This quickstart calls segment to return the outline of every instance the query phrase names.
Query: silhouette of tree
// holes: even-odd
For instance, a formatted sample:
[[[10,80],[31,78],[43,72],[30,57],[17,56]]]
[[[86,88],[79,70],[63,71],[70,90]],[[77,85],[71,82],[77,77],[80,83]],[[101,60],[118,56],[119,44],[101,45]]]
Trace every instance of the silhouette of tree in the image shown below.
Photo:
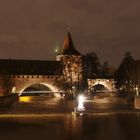
[[[113,66],[110,66],[108,61],[105,61],[101,67],[101,78],[109,79],[110,78],[114,78],[114,74],[116,70]]]
[[[8,95],[8,94],[12,93],[12,89],[14,85],[14,82],[10,75],[6,75],[4,74],[0,76],[1,80],[1,84],[3,92],[4,95]]]
[[[135,95],[137,89],[138,91],[140,88],[139,89],[140,83],[140,61],[132,59],[134,58],[132,57],[130,52],[126,52],[126,53],[121,63],[116,72],[115,79],[116,77],[117,85],[116,83],[117,88],[126,93],[134,93]]]
[[[102,71],[101,69],[102,73],[102,77],[105,78],[109,78],[110,74],[109,73],[109,65],[108,61],[105,61],[102,66]]]
[[[93,53],[87,53],[87,54],[83,56],[83,60],[84,74],[86,78],[95,78],[100,76],[100,70],[101,66],[99,60],[99,59],[96,53],[92,52]]]

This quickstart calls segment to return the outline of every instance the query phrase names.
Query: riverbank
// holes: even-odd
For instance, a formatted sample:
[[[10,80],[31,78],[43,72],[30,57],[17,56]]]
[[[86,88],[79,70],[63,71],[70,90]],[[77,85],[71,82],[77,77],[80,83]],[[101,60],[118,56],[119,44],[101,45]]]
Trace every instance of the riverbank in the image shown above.
[[[9,94],[11,95],[0,96],[0,107],[4,107],[9,106],[18,101],[19,99],[19,98],[18,94]]]
[[[19,115],[23,116],[30,115],[48,115],[57,114],[55,115],[64,114],[70,114],[75,111],[75,108],[77,108],[77,113],[81,113],[90,115],[91,114],[103,114],[128,113],[139,112],[139,110],[133,108],[133,106],[129,106],[125,100],[121,98],[110,97],[99,99],[85,100],[83,103],[83,110],[78,111],[78,102],[77,102],[73,100],[66,100],[62,98],[48,98],[40,96],[32,97],[34,96],[29,96],[25,97],[20,97],[19,102],[9,107],[1,107],[0,110],[0,114]]]

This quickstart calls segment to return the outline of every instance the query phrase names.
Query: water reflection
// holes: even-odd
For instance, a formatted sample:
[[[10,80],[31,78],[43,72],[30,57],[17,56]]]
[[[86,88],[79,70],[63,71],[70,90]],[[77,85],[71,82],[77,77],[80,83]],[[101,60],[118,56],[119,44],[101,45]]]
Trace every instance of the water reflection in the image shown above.
[[[32,97],[30,96],[20,96],[19,98],[19,102],[21,102],[30,103],[32,99]]]
[[[117,115],[87,116],[77,117],[74,115],[69,115],[71,114],[67,115],[62,115],[39,117],[17,117],[10,119],[12,118],[0,118],[0,133],[1,139],[7,140],[10,139],[18,139],[22,140],[27,139],[35,139],[33,140],[42,139],[63,140],[71,140],[69,139],[78,140],[102,140],[100,139],[109,140],[123,140],[127,139],[128,140],[132,140],[132,139],[136,140],[140,138],[140,132],[139,134],[140,126],[140,117],[135,114]]]
[[[85,109],[84,106],[83,101],[78,101],[78,109],[77,107],[78,111],[83,111]]]
[[[77,111],[84,111],[85,110],[84,103],[84,96],[82,95],[81,94],[78,98],[78,102]]]
[[[98,99],[91,102],[86,102],[85,100],[73,102],[74,101],[64,101],[66,100],[56,98],[50,99],[41,96],[35,97],[27,96],[25,97],[20,97],[20,103],[13,108],[13,111],[11,108],[11,112],[0,116],[0,137],[2,140],[17,139],[23,140],[26,139],[30,139],[37,140],[41,139],[62,140],[93,140],[91,139],[98,140],[104,139],[111,140],[122,140],[126,139],[128,140],[135,139],[135,140],[140,138],[140,132],[139,134],[140,126],[140,117],[139,113],[126,114],[123,109],[123,114],[116,115],[114,109],[119,108],[118,105],[119,104],[121,110],[123,104],[118,103],[116,108],[116,104],[112,104],[112,99],[103,99],[102,102],[98,103]],[[76,107],[77,115],[75,112],[71,114],[73,110],[75,103]],[[114,115],[109,115],[110,110],[114,110]],[[10,114],[16,114],[11,118]],[[84,114],[83,116],[80,116],[80,112]],[[102,111],[102,116],[100,112],[99,114],[99,109],[101,113]],[[104,107],[107,110],[103,110]],[[91,114],[88,112],[92,111]],[[114,108],[109,108],[114,106]],[[109,101],[111,100],[111,104]],[[81,111],[84,110],[86,111]]]
[[[71,119],[71,124],[72,128],[71,129],[73,134],[79,134],[81,132],[82,122],[82,118],[78,117],[74,114],[72,114]]]

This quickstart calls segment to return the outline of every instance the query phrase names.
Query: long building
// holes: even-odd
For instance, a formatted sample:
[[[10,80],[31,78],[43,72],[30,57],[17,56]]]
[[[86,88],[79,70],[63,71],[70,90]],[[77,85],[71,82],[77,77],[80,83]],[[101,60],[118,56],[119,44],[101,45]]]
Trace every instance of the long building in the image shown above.
[[[26,88],[35,84],[44,84],[44,85],[49,87],[53,92],[58,92],[61,88],[55,85],[56,79],[61,78],[66,81],[64,82],[70,83],[74,85],[78,84],[76,83],[82,80],[82,76],[79,71],[82,71],[82,67],[81,62],[82,55],[75,49],[73,41],[70,33],[68,32],[64,40],[63,48],[62,49],[60,53],[56,56],[56,60],[52,61],[44,60],[25,60],[5,59],[1,59],[0,62],[0,93],[1,95],[15,92],[19,93],[23,92]]]
[[[63,90],[69,89],[66,94],[77,94],[77,90],[78,92],[80,88],[83,88],[83,81],[85,81],[83,74],[83,69],[82,54],[77,50],[76,49],[71,36],[70,32],[68,32],[64,39],[64,41],[62,49],[56,57],[56,60],[52,61],[44,60],[23,60],[5,59],[1,59],[0,62],[0,95],[12,93],[18,93],[22,94],[27,89],[31,89],[36,88],[39,90],[40,85],[44,85],[45,86],[51,91],[55,93],[59,92]],[[114,91],[114,81],[112,80],[108,81],[108,79],[87,79],[88,87],[90,88],[89,90],[93,89],[93,86],[100,83],[101,84],[109,89],[110,91]]]

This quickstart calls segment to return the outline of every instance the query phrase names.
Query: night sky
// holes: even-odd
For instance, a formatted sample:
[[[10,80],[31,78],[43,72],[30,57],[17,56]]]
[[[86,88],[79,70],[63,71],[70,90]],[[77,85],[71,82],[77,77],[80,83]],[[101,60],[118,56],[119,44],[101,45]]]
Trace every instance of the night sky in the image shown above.
[[[0,58],[25,59],[42,59],[46,60],[55,59],[55,55],[54,50],[57,46],[62,47],[64,38],[66,34],[68,25],[72,28],[70,30],[76,47],[80,52],[84,54],[88,52],[96,52],[101,60],[101,62],[108,60],[113,65],[118,65],[120,62],[126,51],[131,51],[134,58],[139,59],[140,49],[140,0],[0,0]]]

